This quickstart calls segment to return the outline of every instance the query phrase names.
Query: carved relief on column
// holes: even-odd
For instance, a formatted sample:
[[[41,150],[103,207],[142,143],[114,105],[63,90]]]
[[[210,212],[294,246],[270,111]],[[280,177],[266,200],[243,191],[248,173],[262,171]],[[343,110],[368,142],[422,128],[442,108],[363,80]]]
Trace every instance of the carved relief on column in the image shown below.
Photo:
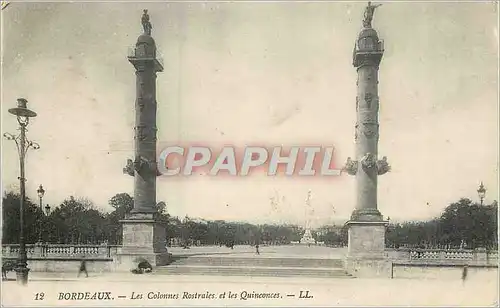
[[[371,109],[371,105],[374,98],[374,95],[371,93],[369,92],[365,94],[364,99],[366,106],[369,109]]]
[[[356,111],[366,109],[371,110],[377,112],[378,110],[378,106],[379,100],[378,96],[377,96],[372,93],[369,92],[365,93],[362,100],[361,99],[362,104],[360,104],[360,99],[357,95],[356,100]]]
[[[377,160],[376,156],[371,153],[367,153],[361,158],[360,162],[362,167],[365,171],[369,171],[375,169],[376,169],[377,175],[382,175],[390,171],[391,168],[387,161],[387,157],[385,155],[381,160]],[[355,175],[354,167],[357,172],[358,163],[357,161],[353,161],[349,158],[344,169],[350,174],[354,171]]]
[[[138,173],[143,176],[147,174],[147,173],[152,174],[156,174],[158,173],[156,161],[150,160],[139,155],[138,157],[137,155],[133,163],[133,169]]]
[[[362,127],[358,128],[361,132],[362,132],[365,137],[370,139],[373,138],[378,138],[378,133],[379,127],[377,118],[377,114],[372,111],[362,110],[358,113],[358,120]]]
[[[137,99],[137,106],[139,107],[139,111],[142,112],[144,108],[144,107],[147,103],[152,102],[153,105],[156,106],[156,102],[152,94],[146,94],[142,95],[142,93]]]
[[[136,140],[143,141],[146,139],[145,126],[143,125],[139,125],[134,128],[135,130],[135,135],[134,137]]]
[[[125,167],[123,169],[123,173],[132,176],[134,176],[136,170],[140,175],[144,175],[144,172],[150,173],[155,172],[157,176],[161,174],[157,168],[157,164],[155,161],[151,161],[141,156],[137,156],[134,161],[131,159],[127,159],[127,163]]]
[[[358,134],[359,126],[357,123],[355,126],[355,141],[359,140],[358,139]]]
[[[156,141],[157,139],[156,135],[157,129],[157,128],[146,125],[139,125],[135,127],[136,134],[135,132],[135,138],[136,140],[145,141]]]
[[[371,70],[368,70],[366,77],[368,81],[371,81],[373,78],[374,77],[373,70],[369,69]]]
[[[142,112],[144,108],[145,105],[144,100],[142,97],[138,97],[137,100],[137,105],[140,113],[141,112]]]
[[[377,161],[375,155],[374,155],[371,153],[366,153],[361,159],[361,165],[363,169],[367,171],[372,169],[376,167]]]
[[[372,103],[373,107],[372,111],[373,110],[376,113],[378,114],[379,108],[379,97],[377,96],[375,97],[374,98]]]
[[[379,136],[378,131],[379,126],[378,124],[368,123],[363,123],[363,133],[366,137],[366,138],[370,139],[374,138],[378,140]]]
[[[375,112],[364,109],[365,110],[360,110],[358,113],[358,119],[359,123],[366,124],[378,124],[377,115]]]

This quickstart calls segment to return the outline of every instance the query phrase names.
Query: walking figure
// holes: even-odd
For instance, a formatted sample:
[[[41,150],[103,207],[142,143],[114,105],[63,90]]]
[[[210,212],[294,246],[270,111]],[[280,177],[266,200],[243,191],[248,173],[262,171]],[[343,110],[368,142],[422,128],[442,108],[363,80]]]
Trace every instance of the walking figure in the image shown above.
[[[83,271],[88,279],[88,273],[86,265],[86,261],[84,257],[81,261],[79,270],[77,278],[78,278]]]
[[[260,255],[259,249],[259,245],[257,243],[255,247],[256,247],[256,254],[259,255]]]
[[[465,282],[467,278],[468,272],[468,265],[466,265],[463,267],[462,274],[462,283],[466,283]]]

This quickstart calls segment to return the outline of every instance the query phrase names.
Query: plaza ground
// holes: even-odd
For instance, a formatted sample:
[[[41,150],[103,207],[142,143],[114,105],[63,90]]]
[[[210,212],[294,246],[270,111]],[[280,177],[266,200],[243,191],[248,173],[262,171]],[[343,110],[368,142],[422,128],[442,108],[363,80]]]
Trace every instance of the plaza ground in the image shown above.
[[[74,272],[58,273],[31,272],[28,286],[19,286],[14,280],[14,273],[9,273],[10,280],[2,282],[2,306],[138,306],[142,305],[153,306],[298,306],[306,307],[321,306],[349,306],[353,305],[374,306],[406,306],[410,305],[441,306],[496,306],[498,294],[498,269],[490,270],[470,271],[468,279],[463,284],[459,271],[452,272],[437,268],[429,268],[424,274],[420,272],[411,272],[403,277],[391,279],[288,277],[267,277],[200,275],[172,275],[150,274],[136,275],[129,273],[106,273],[90,272],[88,279],[83,276],[77,277],[77,268]],[[306,247],[294,246],[262,247],[260,256],[256,255],[253,247],[239,246],[233,250],[223,247],[194,247],[188,250],[173,247],[170,251],[175,255],[185,254],[210,257],[279,258],[294,257],[309,258],[342,258],[346,249],[335,249],[324,247]],[[110,292],[114,299],[106,301],[82,300],[59,300],[60,292]],[[241,299],[246,294],[254,294],[267,293],[278,297],[274,299],[256,298]],[[213,294],[214,299],[192,299],[193,293],[208,294]],[[178,294],[178,298],[160,299],[147,298],[167,293],[171,295]],[[35,300],[36,293],[44,293],[43,300]],[[298,298],[301,292],[311,298]],[[237,297],[230,299],[229,291]]]
[[[255,258],[297,258],[297,257],[309,259],[340,259],[344,257],[347,252],[347,248],[332,248],[324,246],[315,246],[313,245],[309,247],[301,245],[271,246],[259,246],[260,255],[256,254],[255,247],[246,245],[236,245],[233,250],[226,247],[212,246],[206,246],[192,247],[188,249],[184,249],[179,247],[175,247],[169,248],[169,252],[175,255],[189,255],[229,257],[240,256]]]

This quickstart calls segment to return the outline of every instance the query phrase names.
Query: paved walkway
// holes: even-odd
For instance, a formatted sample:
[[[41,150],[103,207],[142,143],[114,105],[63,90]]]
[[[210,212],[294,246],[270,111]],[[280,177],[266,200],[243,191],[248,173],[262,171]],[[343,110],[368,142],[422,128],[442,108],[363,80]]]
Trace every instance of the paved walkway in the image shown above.
[[[347,248],[333,248],[322,246],[291,245],[287,246],[259,246],[260,255],[256,255],[255,251],[255,247],[244,245],[239,245],[231,249],[226,247],[212,246],[203,246],[197,247],[195,246],[188,249],[184,249],[179,247],[172,247],[167,250],[174,255],[194,255],[202,257],[212,257],[210,256],[225,257],[266,258],[284,258],[329,259],[342,259],[345,255],[347,251]]]

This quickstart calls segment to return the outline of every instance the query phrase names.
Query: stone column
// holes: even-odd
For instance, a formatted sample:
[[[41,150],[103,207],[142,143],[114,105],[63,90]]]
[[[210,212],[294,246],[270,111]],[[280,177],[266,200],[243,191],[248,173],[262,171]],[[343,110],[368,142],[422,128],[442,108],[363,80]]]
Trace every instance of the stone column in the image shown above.
[[[349,158],[345,167],[347,173],[356,177],[356,205],[348,225],[348,249],[347,268],[355,275],[381,275],[390,274],[385,251],[385,229],[387,223],[378,209],[377,200],[377,177],[390,170],[386,157],[378,161],[379,124],[378,119],[379,104],[378,87],[378,70],[383,54],[383,42],[379,40],[377,32],[371,26],[372,17],[376,7],[369,4],[365,12],[365,19],[363,23],[363,28],[359,34],[353,51],[353,64],[358,73],[356,102],[357,120],[355,127],[356,160]]]
[[[165,226],[157,220],[156,195],[156,177],[158,176],[156,156],[156,145],[157,139],[156,116],[157,107],[156,96],[156,74],[163,71],[163,67],[156,55],[156,47],[155,42],[151,35],[151,29],[148,16],[145,9],[143,19],[144,33],[139,36],[134,49],[128,58],[136,71],[136,97],[135,108],[136,112],[135,141],[135,156],[134,160],[129,159],[127,165],[124,169],[124,173],[134,177],[134,206],[131,213],[127,215],[126,219],[121,221],[123,228],[123,241],[119,259],[120,268],[127,269],[133,268],[139,259],[147,259],[153,266],[166,265],[170,259],[166,247],[166,235]]]

